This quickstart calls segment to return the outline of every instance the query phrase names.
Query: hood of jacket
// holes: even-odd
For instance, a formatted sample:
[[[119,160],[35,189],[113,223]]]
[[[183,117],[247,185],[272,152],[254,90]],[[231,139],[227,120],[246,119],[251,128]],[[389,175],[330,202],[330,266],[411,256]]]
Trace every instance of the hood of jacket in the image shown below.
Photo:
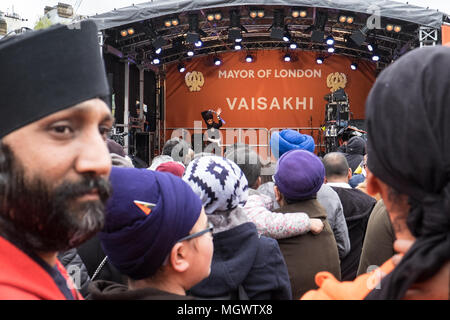
[[[349,139],[346,150],[346,153],[351,155],[352,154],[364,155],[365,153],[365,148],[366,144],[364,139],[360,137],[356,136],[353,137]]]

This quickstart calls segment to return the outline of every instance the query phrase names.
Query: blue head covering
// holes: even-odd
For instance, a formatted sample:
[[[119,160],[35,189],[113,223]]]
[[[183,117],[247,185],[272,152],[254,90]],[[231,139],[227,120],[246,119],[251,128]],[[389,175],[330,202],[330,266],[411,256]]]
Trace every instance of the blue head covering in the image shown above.
[[[144,279],[154,274],[163,263],[175,243],[180,239],[188,234],[198,219],[202,208],[201,200],[183,180],[169,173],[156,172],[144,169],[113,167],[111,172],[110,179],[113,191],[112,196],[107,203],[105,227],[99,235],[103,249],[111,263],[122,273],[135,280]]]
[[[314,139],[310,135],[302,134],[294,130],[287,129],[280,132],[275,132],[271,135],[270,144],[273,155],[278,158],[288,151],[296,149],[301,150],[305,150],[309,151],[313,153],[315,148]]]

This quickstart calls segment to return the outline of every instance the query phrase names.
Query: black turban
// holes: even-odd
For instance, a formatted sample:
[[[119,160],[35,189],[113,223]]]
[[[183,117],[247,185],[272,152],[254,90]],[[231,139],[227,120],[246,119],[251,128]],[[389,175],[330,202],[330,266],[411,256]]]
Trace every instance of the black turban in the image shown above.
[[[84,21],[77,24],[69,26],[56,25],[44,30],[30,32],[0,41],[0,108],[2,112],[0,119],[0,139],[13,131],[51,114],[73,106],[84,101],[95,98],[105,98],[110,93],[98,42],[97,26],[91,21]]]
[[[437,46],[417,49],[405,55],[382,72],[377,79],[366,102],[366,124],[368,132],[368,166],[374,175],[397,191],[409,197],[410,210],[407,219],[408,228],[417,240],[403,258],[401,262],[381,283],[381,289],[372,291],[367,299],[401,299],[412,284],[426,280],[435,274],[450,258],[450,105],[450,48]]]

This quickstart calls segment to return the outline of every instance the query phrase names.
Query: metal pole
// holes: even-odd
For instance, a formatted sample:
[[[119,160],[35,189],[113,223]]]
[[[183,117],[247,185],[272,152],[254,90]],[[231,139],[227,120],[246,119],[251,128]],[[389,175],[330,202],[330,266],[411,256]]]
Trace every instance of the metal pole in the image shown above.
[[[140,114],[139,116],[140,120],[143,120],[144,116],[144,112],[143,108],[144,102],[144,68],[140,68],[139,71],[139,85],[140,83],[139,90],[140,109]]]
[[[129,131],[129,63],[127,60],[125,63],[125,77],[124,104],[124,133],[127,133],[124,137],[124,150],[127,155],[129,151],[129,139],[128,135]]]

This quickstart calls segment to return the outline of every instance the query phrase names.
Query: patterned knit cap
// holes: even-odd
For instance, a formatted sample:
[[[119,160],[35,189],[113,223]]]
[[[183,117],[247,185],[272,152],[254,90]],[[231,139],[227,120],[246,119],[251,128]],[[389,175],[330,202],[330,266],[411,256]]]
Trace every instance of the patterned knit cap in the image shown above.
[[[230,211],[238,206],[242,206],[246,203],[248,196],[248,183],[246,177],[237,164],[225,158],[216,156],[206,156],[192,160],[186,169],[183,180],[189,184],[193,190],[200,198],[207,214],[212,214],[216,211]]]

